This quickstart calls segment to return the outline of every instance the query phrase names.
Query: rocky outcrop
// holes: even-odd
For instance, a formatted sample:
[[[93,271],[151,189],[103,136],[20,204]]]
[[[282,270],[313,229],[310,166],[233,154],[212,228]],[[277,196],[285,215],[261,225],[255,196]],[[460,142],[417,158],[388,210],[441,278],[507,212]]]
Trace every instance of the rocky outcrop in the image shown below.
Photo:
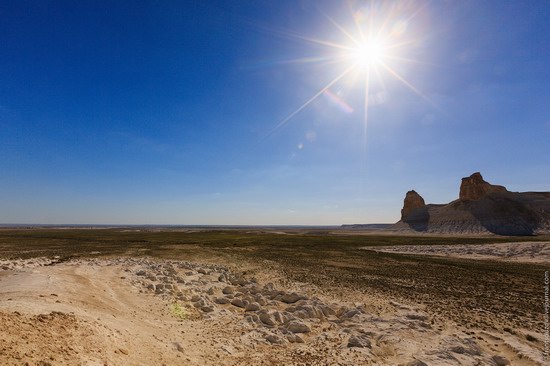
[[[424,200],[416,191],[412,190],[407,192],[404,201],[403,209],[401,211],[401,219],[405,218],[409,215],[415,210],[420,208],[424,208],[426,205]]]
[[[401,211],[401,221],[405,223],[412,229],[416,231],[425,231],[427,228],[427,222],[429,222],[429,214],[424,200],[416,191],[412,190],[408,191],[404,200],[404,205]]]
[[[493,185],[485,181],[480,173],[477,172],[468,177],[462,178],[459,195],[459,200],[477,200],[491,193],[504,192],[508,192],[504,186],[497,185]]]
[[[509,192],[505,187],[498,185],[493,185],[485,181],[479,172],[462,179],[460,188],[459,199],[446,204],[426,204],[420,195],[413,191],[407,192],[402,211],[402,219],[394,225],[393,229],[432,233],[449,234],[475,234],[490,233],[502,235],[531,235],[537,233],[550,233],[550,192]]]

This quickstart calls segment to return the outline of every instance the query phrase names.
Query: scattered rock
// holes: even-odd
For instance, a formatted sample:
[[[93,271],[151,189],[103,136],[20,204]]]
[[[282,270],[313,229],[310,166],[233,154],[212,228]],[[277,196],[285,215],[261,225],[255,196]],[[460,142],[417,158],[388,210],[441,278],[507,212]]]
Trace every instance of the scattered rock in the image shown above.
[[[164,284],[157,284],[155,289],[155,293],[159,294],[164,292]]]
[[[509,360],[502,356],[496,355],[492,357],[492,359],[496,364],[498,366],[504,366],[509,365],[511,364]]]
[[[236,298],[232,300],[231,303],[233,305],[240,308],[245,308],[246,306],[246,305],[243,301],[243,300],[239,298]]]
[[[291,303],[295,303],[300,300],[305,299],[303,300],[307,299],[307,297],[299,295],[296,293],[295,292],[288,294],[289,293],[285,293],[281,298],[280,301],[291,304]]]
[[[214,311],[214,307],[210,305],[204,305],[206,306],[202,306],[201,309],[202,311],[207,313],[212,312]]]
[[[287,325],[286,329],[291,332],[294,333],[309,333],[311,330],[309,326],[299,321],[294,320],[296,321],[292,321]]]
[[[273,314],[274,319],[278,322],[284,324],[288,323],[290,321],[295,319],[291,314],[287,312],[283,312],[275,311]]]
[[[197,302],[201,300],[201,296],[196,294],[191,297],[191,302]]]
[[[173,343],[176,348],[176,350],[183,353],[184,351],[184,349],[182,345],[178,342],[175,342]]]
[[[252,314],[245,317],[245,320],[250,323],[257,323],[259,322],[259,318],[256,314]]]
[[[371,343],[369,339],[364,335],[352,335],[348,340],[347,347],[359,347],[357,348],[371,347]]]
[[[286,335],[287,340],[291,343],[304,343],[303,339],[299,336],[298,335],[293,333],[290,333]]]
[[[427,364],[420,360],[413,360],[406,364],[405,366],[428,366]]]
[[[280,337],[276,335],[272,334],[268,334],[265,338],[266,340],[272,344],[281,344],[283,343],[283,339]]]
[[[244,311],[256,311],[260,310],[260,305],[258,303],[254,302],[247,304]]]
[[[418,320],[425,321],[428,319],[427,315],[418,313],[410,313],[406,315],[407,318],[413,320]]]
[[[215,299],[214,302],[218,304],[226,304],[230,303],[231,300],[227,298],[223,297],[219,297]]]
[[[267,301],[266,300],[262,295],[258,294],[256,294],[254,298],[254,299],[260,306],[264,306],[267,305]]]
[[[335,310],[331,308],[331,307],[327,305],[321,304],[322,305],[317,305],[317,308],[322,312],[325,317],[328,317],[336,314]]]
[[[454,339],[451,340],[451,347],[449,347],[449,351],[459,354],[464,354],[472,356],[477,356],[481,354],[481,349],[473,339],[469,338],[464,340],[463,339],[461,343],[460,340]]]
[[[227,286],[222,289],[222,293],[227,295],[228,294],[234,294],[236,292],[234,287],[232,286]]]
[[[270,326],[275,326],[276,324],[276,323],[271,316],[271,315],[266,312],[262,312],[258,314],[260,321],[264,324]]]
[[[341,313],[340,318],[348,319],[352,318],[357,315],[362,314],[362,312],[360,309],[356,308],[354,309],[345,310],[345,311]]]

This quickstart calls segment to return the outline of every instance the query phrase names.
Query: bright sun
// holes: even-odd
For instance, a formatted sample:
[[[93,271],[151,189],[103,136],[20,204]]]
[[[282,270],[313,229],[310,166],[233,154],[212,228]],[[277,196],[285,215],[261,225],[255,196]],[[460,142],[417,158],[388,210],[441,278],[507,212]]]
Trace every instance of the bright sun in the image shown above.
[[[373,41],[369,41],[371,42],[366,42],[358,47],[352,51],[350,56],[357,66],[367,68],[372,67],[382,62],[384,57],[384,46],[381,42]]]
[[[289,33],[291,37],[326,47],[337,52],[317,55],[316,57],[302,58],[288,62],[302,63],[323,62],[328,65],[341,63],[342,68],[337,75],[279,123],[268,133],[267,137],[286,124],[295,116],[324,94],[329,93],[331,89],[346,78],[350,81],[347,85],[353,86],[359,80],[364,94],[363,119],[366,137],[369,102],[373,85],[386,89],[382,77],[389,74],[431,104],[435,105],[399,73],[394,67],[393,63],[404,62],[417,64],[421,61],[404,57],[403,52],[417,44],[419,39],[412,38],[407,32],[411,28],[407,25],[422,13],[416,7],[416,2],[412,2],[408,5],[398,9],[383,0],[372,0],[369,6],[362,7],[352,12],[353,21],[347,28],[341,25],[329,16],[325,16],[335,27],[343,37],[344,42],[313,38]],[[346,102],[341,100],[341,104]]]

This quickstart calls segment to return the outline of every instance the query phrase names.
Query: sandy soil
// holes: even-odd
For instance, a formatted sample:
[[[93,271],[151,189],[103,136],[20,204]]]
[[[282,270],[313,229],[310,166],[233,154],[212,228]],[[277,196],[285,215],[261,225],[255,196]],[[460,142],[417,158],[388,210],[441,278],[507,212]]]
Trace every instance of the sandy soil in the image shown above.
[[[0,261],[0,365],[417,365],[542,365],[541,343],[528,341],[522,333],[499,334],[486,330],[464,329],[451,322],[439,323],[422,307],[402,304],[375,295],[350,291],[346,296],[329,294],[284,278],[284,274],[266,269],[260,279],[250,278],[219,265],[143,258],[79,259],[61,263],[57,258],[37,258],[29,260]]]
[[[520,242],[516,243],[507,243],[472,245],[460,245],[456,244],[450,245],[405,245],[381,247],[364,247],[363,249],[392,253],[412,254],[416,254],[451,257],[473,259],[486,259],[515,262],[536,263],[550,263],[550,242]]]

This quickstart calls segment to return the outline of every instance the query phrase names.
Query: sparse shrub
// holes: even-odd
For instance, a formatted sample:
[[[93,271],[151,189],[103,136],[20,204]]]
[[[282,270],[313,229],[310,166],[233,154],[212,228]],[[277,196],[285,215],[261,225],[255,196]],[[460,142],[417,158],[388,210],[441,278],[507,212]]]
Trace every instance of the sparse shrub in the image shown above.
[[[185,308],[183,308],[179,303],[175,303],[170,306],[170,312],[173,316],[182,320],[188,319],[189,315]]]

